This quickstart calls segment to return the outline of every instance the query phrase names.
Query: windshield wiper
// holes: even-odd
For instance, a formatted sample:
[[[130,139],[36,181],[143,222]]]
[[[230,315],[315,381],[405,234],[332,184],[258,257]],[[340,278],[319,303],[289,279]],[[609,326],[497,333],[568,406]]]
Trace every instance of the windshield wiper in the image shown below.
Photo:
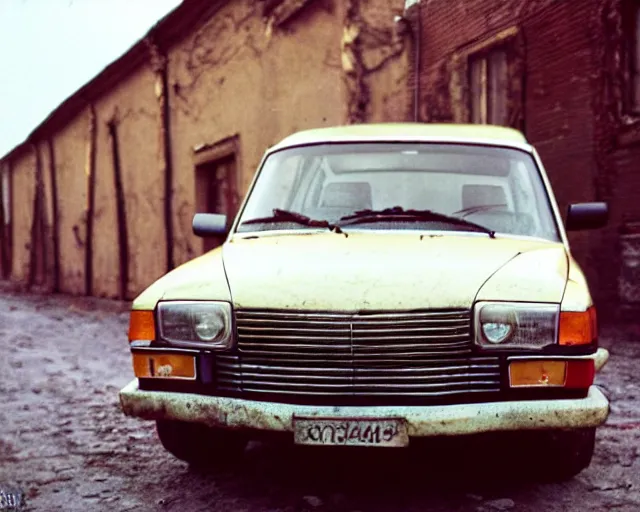
[[[342,226],[372,222],[398,221],[409,222],[432,221],[438,221],[458,226],[470,228],[476,231],[480,231],[488,234],[491,238],[495,238],[495,231],[488,228],[465,219],[436,212],[429,210],[406,210],[401,207],[397,206],[396,207],[379,210],[375,210],[367,209],[358,211],[351,215],[345,216],[340,219]]]
[[[490,210],[507,207],[507,204],[489,204],[485,205],[480,205],[464,208],[452,213],[454,215],[463,214],[460,216],[465,217],[472,214]]]
[[[241,223],[241,225],[245,225],[267,223],[276,223],[289,222],[310,227],[325,228],[342,235],[343,232],[338,225],[333,224],[326,220],[322,219],[313,219],[300,213],[282,209],[274,208],[272,216],[250,219]]]

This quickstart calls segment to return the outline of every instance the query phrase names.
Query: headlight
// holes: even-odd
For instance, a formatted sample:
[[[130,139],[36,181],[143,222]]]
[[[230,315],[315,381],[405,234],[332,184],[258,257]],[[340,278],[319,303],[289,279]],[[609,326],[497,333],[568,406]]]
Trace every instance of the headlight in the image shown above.
[[[557,343],[557,335],[559,312],[559,305],[552,304],[481,302],[475,305],[475,338],[476,344],[486,348],[504,349],[508,348],[539,349]]]
[[[157,309],[160,332],[160,338],[174,345],[206,348],[222,350],[230,348],[233,342],[231,304],[224,302],[194,302],[176,301],[174,302],[160,302]]]

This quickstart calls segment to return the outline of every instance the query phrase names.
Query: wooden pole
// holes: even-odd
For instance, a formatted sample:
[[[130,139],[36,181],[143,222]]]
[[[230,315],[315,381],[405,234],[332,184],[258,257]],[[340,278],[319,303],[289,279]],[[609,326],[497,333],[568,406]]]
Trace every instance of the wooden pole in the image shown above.
[[[93,295],[93,234],[95,199],[95,182],[97,131],[96,122],[96,115],[94,106],[90,104],[89,111],[89,140],[86,171],[88,184],[86,219],[85,263],[85,295]]]
[[[127,289],[129,278],[129,261],[128,238],[126,207],[122,177],[118,134],[117,129],[117,124],[115,120],[111,120],[108,124],[108,128],[111,140],[113,164],[118,233],[119,255],[119,295],[121,299],[127,299]]]

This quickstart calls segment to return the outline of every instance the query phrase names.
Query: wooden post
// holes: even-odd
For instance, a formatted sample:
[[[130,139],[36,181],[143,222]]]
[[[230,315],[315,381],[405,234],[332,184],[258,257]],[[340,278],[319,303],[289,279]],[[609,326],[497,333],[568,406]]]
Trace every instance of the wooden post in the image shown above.
[[[126,208],[123,185],[117,128],[117,124],[115,120],[111,120],[108,124],[108,128],[111,140],[113,163],[115,193],[118,231],[119,257],[119,295],[121,299],[127,299],[127,287],[129,279],[128,269],[129,265],[128,234],[126,212]]]
[[[166,59],[165,57],[162,62],[162,66],[158,73],[158,81],[160,85],[158,98],[160,106],[161,124],[161,131],[163,146],[163,151],[165,182],[164,215],[165,219],[167,271],[171,271],[174,267],[173,246],[174,242],[173,229],[173,214],[172,210],[173,192],[173,177],[172,156],[171,137],[170,114],[168,83],[168,77]]]
[[[35,180],[35,186],[33,204],[33,214],[31,232],[30,257],[30,266],[28,280],[28,286],[31,287],[35,284],[38,274],[38,263],[44,261],[44,254],[39,255],[39,250],[44,253],[43,224],[43,205],[44,185],[42,179],[42,162],[41,157],[37,143],[32,143],[32,149],[35,155],[36,161],[34,180]]]
[[[162,144],[163,170],[165,185],[164,209],[165,231],[167,272],[175,267],[173,251],[174,238],[173,227],[173,177],[170,112],[168,77],[168,58],[151,38],[145,39],[150,55],[151,64],[156,76],[155,90],[160,112],[160,139]]]
[[[57,189],[57,177],[55,159],[55,153],[52,140],[48,139],[49,168],[51,184],[52,204],[52,232],[53,254],[53,276],[52,291],[57,294],[60,290],[60,257],[59,234],[58,192]]]
[[[95,179],[97,132],[96,121],[96,115],[94,106],[90,104],[89,111],[89,140],[86,171],[88,182],[86,218],[85,264],[85,295],[92,295],[93,291],[93,226],[95,203]]]

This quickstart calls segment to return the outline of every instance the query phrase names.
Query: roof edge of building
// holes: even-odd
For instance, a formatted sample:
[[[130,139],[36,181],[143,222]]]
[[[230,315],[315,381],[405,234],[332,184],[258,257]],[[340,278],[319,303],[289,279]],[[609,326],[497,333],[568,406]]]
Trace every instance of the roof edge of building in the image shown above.
[[[91,103],[102,96],[115,84],[127,78],[142,65],[151,60],[146,41],[150,40],[164,51],[183,38],[186,31],[205,23],[223,4],[232,0],[183,0],[180,4],[159,20],[137,41],[125,52],[63,101],[29,133],[25,140],[0,157],[0,163],[9,161],[18,157],[31,146],[34,141],[45,140],[44,134],[66,124]]]

